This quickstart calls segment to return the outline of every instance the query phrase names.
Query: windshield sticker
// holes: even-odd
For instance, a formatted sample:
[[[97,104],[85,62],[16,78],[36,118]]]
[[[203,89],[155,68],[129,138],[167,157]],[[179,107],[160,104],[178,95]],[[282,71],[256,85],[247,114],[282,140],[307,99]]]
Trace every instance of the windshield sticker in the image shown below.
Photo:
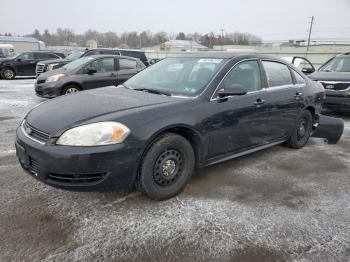
[[[213,63],[217,64],[221,62],[223,59],[201,59],[197,61],[199,62],[197,63]]]

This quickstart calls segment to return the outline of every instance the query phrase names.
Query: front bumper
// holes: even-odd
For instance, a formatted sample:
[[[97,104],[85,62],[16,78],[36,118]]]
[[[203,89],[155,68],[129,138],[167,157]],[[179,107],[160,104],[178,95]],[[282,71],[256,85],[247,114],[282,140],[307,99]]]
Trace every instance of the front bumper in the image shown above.
[[[31,139],[24,135],[22,129],[17,128],[16,150],[17,156],[23,169],[33,177],[48,185],[68,190],[83,191],[99,191],[125,189],[129,189],[133,186],[136,176],[139,157],[138,149],[130,145],[120,144],[106,146],[88,147],[84,147],[62,146],[50,144],[41,144]]]
[[[35,82],[35,91],[36,95],[45,98],[53,98],[61,95],[61,91],[62,89],[60,81],[56,81],[58,82],[50,82],[46,83],[46,82],[38,84],[38,82]]]
[[[330,111],[342,113],[350,113],[350,96],[333,96],[327,95],[323,105],[323,108]]]

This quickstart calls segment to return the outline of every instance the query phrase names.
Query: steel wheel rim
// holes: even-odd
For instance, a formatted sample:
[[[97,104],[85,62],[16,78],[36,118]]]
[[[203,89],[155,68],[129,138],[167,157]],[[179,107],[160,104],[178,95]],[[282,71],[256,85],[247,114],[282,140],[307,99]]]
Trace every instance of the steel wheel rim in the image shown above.
[[[308,128],[309,130],[309,125],[307,120],[306,118],[302,118],[299,122],[299,124],[297,130],[297,135],[298,141],[302,140],[307,134]]]
[[[160,186],[164,187],[173,185],[178,179],[181,175],[183,171],[184,159],[182,155],[178,150],[174,149],[167,149],[159,155],[155,163],[154,168],[153,176],[154,182]]]
[[[65,94],[70,94],[75,93],[79,91],[77,88],[72,87],[67,89]]]
[[[6,78],[13,78],[14,76],[14,74],[12,70],[8,69],[7,68],[4,72],[5,79]]]

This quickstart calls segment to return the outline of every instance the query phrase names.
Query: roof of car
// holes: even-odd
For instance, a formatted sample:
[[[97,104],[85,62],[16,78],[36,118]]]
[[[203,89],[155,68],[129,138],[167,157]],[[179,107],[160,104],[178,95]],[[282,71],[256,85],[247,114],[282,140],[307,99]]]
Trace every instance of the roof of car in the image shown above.
[[[112,55],[108,55],[108,54],[106,55],[96,55],[86,56],[84,57],[98,58],[111,57],[115,58],[113,57],[123,58],[135,60],[137,60],[137,61],[141,59],[133,57],[128,56]]]
[[[248,53],[228,52],[224,51],[218,52],[209,52],[203,51],[201,52],[188,52],[180,54],[176,54],[169,57],[183,57],[204,58],[211,58],[226,59],[239,58],[237,57],[252,58],[271,59],[286,62],[276,57],[269,55],[262,54],[256,53]]]
[[[131,49],[115,48],[90,48],[92,49],[87,49],[85,50],[86,52],[94,50],[105,50],[120,51],[125,51],[140,52],[145,52],[144,50],[136,49]]]

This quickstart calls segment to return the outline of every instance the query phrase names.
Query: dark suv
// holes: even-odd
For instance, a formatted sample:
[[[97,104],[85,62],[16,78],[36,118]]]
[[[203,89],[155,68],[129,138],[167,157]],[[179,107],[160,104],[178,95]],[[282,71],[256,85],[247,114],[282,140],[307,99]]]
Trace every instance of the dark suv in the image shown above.
[[[37,63],[44,60],[57,59],[61,59],[65,56],[60,53],[51,52],[47,51],[32,51],[28,52],[24,52],[17,55],[11,58],[0,59],[0,77],[4,79],[10,80],[15,78],[17,76],[35,76],[35,71]]]
[[[326,99],[323,106],[326,110],[335,112],[344,113],[350,113],[350,53],[345,53],[347,54],[338,55],[330,59],[315,72],[308,76],[312,79],[321,83],[324,87],[326,91]]]
[[[36,75],[38,76],[42,73],[53,70],[53,69],[57,69],[69,63],[74,60],[87,56],[96,55],[119,55],[132,57],[140,59],[144,65],[148,66],[148,61],[144,52],[140,50],[118,49],[98,48],[96,49],[92,49],[81,51],[75,51],[73,52],[63,60],[55,60],[43,61],[37,64]]]
[[[117,85],[121,84],[137,73],[145,68],[145,67],[139,59],[130,57],[110,55],[94,55],[92,56],[88,56],[75,60],[61,68],[44,73],[39,76],[35,84],[35,91],[38,96],[47,98],[51,98],[62,95],[74,93],[79,91],[108,86]]]

